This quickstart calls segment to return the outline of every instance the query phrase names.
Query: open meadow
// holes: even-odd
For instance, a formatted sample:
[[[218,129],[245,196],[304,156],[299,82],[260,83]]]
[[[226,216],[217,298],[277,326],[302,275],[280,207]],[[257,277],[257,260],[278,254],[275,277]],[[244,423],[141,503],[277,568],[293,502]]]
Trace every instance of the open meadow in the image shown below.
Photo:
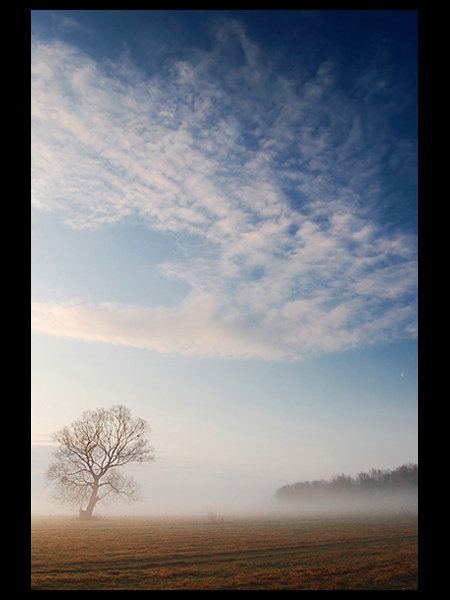
[[[52,518],[32,518],[32,535],[31,590],[240,590],[325,590],[340,589],[379,590],[418,589],[418,519],[413,514],[375,516],[279,518],[175,519],[114,518],[87,522],[76,519]]]

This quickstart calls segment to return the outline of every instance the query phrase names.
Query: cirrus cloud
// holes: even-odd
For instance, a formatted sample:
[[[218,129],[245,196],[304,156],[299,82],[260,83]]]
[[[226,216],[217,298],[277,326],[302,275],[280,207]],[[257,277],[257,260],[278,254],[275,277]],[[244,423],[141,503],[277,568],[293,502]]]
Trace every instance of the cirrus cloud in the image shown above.
[[[409,232],[384,228],[373,209],[379,204],[383,192],[381,176],[387,156],[388,123],[379,119],[377,130],[369,124],[375,110],[368,111],[360,81],[358,102],[338,87],[332,62],[321,63],[316,70],[291,79],[277,73],[236,21],[221,23],[214,48],[171,63],[165,71],[147,78],[135,68],[125,72],[122,63],[101,65],[77,49],[60,43],[35,42],[32,55],[32,114],[33,120],[32,199],[35,209],[59,214],[74,228],[99,228],[136,216],[151,228],[179,233],[186,247],[186,260],[159,265],[166,276],[185,280],[193,291],[177,309],[119,305],[115,303],[34,303],[33,328],[44,333],[193,355],[297,359],[416,335],[416,299],[417,272],[415,239]],[[410,165],[410,150],[389,141],[389,164]]]

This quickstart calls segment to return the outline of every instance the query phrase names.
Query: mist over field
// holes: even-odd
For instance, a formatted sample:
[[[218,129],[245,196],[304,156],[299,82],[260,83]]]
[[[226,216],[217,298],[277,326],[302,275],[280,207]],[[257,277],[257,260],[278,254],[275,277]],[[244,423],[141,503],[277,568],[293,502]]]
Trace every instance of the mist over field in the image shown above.
[[[344,492],[326,495],[313,499],[301,499],[282,502],[276,504],[276,511],[281,515],[308,515],[315,514],[319,515],[330,514],[353,514],[357,515],[364,514],[392,514],[404,512],[414,514],[418,512],[418,492],[410,490],[399,490],[395,491],[380,491],[367,495],[360,495],[348,494]]]
[[[332,478],[328,481],[322,480],[307,481],[283,486],[277,490],[276,497],[278,508],[286,514],[297,514],[326,513],[343,514],[417,512],[418,508],[418,465],[409,463],[391,470],[372,469],[368,472],[361,472],[355,477],[347,476],[343,474]]]
[[[418,513],[418,464],[408,463],[392,469],[373,469],[349,475],[342,474],[326,479],[316,479],[280,484],[280,477],[261,478],[259,473],[248,473],[245,479],[238,473],[233,474],[219,465],[211,466],[208,480],[193,473],[193,469],[186,468],[184,474],[176,473],[157,464],[135,467],[132,472],[142,488],[142,501],[131,505],[123,502],[98,507],[98,515],[102,518],[112,519],[123,516],[149,518],[168,517],[183,517],[210,521],[240,517],[252,517],[259,518],[336,515],[343,514]],[[36,475],[33,479],[32,516],[61,515],[77,517],[78,511],[50,501],[50,490],[43,485],[39,486],[39,479]],[[35,463],[35,473],[43,472],[51,459],[51,447],[48,448]]]

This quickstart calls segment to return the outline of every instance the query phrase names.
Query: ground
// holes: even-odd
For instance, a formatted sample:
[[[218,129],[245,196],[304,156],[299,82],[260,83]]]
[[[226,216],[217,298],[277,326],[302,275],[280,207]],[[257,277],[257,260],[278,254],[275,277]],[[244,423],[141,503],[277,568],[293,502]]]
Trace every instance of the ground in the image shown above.
[[[77,519],[40,518],[32,520],[32,590],[195,590],[277,589],[282,590],[344,589],[375,590],[418,589],[417,576],[418,521],[415,515],[401,514],[384,516],[278,518],[168,519],[104,519],[88,522]]]

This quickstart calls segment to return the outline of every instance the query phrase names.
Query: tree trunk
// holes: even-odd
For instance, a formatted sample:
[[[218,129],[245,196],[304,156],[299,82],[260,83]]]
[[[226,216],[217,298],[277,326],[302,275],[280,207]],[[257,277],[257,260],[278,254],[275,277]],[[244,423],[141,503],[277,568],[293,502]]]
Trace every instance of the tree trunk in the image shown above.
[[[85,510],[80,511],[80,516],[85,519],[89,519],[92,517],[94,509],[97,503],[101,499],[97,496],[98,490],[98,481],[95,481],[92,493],[88,504]]]

